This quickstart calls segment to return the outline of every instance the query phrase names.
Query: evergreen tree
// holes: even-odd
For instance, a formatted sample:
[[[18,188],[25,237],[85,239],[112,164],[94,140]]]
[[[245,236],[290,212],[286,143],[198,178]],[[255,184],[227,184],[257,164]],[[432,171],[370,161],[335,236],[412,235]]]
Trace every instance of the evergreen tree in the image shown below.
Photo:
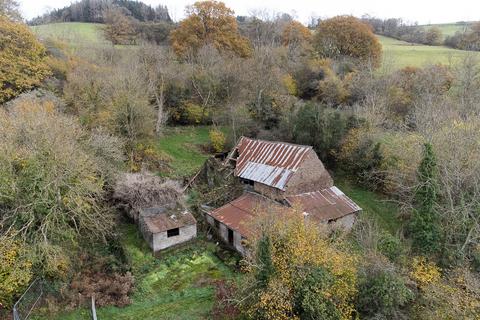
[[[415,206],[409,226],[411,236],[413,240],[413,244],[416,249],[422,253],[434,253],[439,250],[440,238],[439,216],[436,207],[438,195],[437,174],[437,169],[436,158],[431,144],[426,143],[424,147],[424,156],[418,169],[418,177],[419,183],[415,193]]]
[[[268,235],[264,235],[258,243],[257,255],[256,259],[257,259],[258,270],[256,275],[256,279],[259,283],[261,287],[267,287],[269,280],[274,273],[274,268],[273,263],[271,257],[271,248],[270,239]]]

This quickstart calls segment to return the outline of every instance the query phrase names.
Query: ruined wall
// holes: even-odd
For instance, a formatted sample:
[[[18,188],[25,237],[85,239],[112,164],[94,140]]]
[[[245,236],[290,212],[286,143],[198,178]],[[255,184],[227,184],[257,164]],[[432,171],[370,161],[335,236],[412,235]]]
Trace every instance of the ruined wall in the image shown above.
[[[291,195],[325,189],[326,188],[333,186],[333,180],[321,161],[313,150],[311,150],[297,171],[289,181],[286,187],[285,194]]]
[[[190,240],[196,237],[197,233],[197,229],[196,225],[189,225],[191,226],[186,226],[179,228],[179,235],[171,237],[167,237],[167,231],[159,233],[153,234],[153,238],[151,244],[151,246],[154,252],[185,242]]]

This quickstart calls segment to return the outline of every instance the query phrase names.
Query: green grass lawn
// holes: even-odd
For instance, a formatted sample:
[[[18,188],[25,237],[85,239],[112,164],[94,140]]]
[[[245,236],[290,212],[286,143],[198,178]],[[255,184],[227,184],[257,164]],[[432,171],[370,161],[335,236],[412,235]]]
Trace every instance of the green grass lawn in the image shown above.
[[[215,244],[206,242],[201,238],[181,248],[172,249],[159,258],[154,258],[146,243],[137,230],[136,225],[124,225],[121,229],[123,244],[127,257],[131,264],[136,283],[131,305],[121,308],[111,306],[98,308],[97,313],[98,319],[126,320],[189,319],[209,319],[214,300],[214,281],[221,279],[235,279],[239,276],[214,255]],[[91,319],[89,310],[81,309],[70,312],[46,317],[55,320],[72,320]]]
[[[420,67],[427,64],[435,64],[439,63],[444,64],[453,64],[457,62],[467,55],[471,54],[480,55],[480,52],[472,52],[453,49],[442,46],[430,46],[413,44],[387,37],[379,36],[378,37],[383,47],[383,60],[382,67],[388,71],[390,69],[394,70],[408,66]]]
[[[401,223],[398,217],[398,207],[393,203],[385,200],[387,199],[375,193],[367,190],[357,185],[347,178],[341,175],[334,177],[336,187],[337,186],[347,195],[363,209],[362,214],[374,220],[378,223],[378,226],[389,231],[394,235],[400,229]]]
[[[53,38],[74,46],[81,45],[104,45],[110,43],[103,37],[103,33],[101,29],[103,25],[94,23],[70,22],[66,23],[55,23],[36,26],[31,27],[35,34],[40,38]]]
[[[166,129],[164,136],[158,139],[157,147],[160,152],[165,154],[172,159],[169,164],[174,171],[168,175],[174,177],[183,177],[190,176],[196,173],[210,155],[201,148],[209,144],[209,130],[212,128],[208,126],[200,126],[194,127],[190,126],[188,127],[175,127]]]

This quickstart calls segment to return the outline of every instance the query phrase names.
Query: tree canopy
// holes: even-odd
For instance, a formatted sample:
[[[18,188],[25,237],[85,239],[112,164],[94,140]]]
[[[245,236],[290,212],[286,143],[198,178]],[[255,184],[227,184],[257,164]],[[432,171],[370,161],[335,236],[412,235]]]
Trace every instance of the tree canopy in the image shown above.
[[[353,16],[339,16],[322,21],[317,27],[314,38],[314,46],[321,56],[332,58],[338,58],[344,56],[359,59],[374,65],[379,65],[381,57],[381,45],[369,26]]]
[[[195,2],[192,6],[188,6],[186,10],[187,18],[183,20],[177,28],[171,32],[171,40],[172,46],[176,53],[181,56],[185,56],[190,53],[195,53],[202,47],[206,45],[212,45],[219,50],[231,52],[242,57],[248,57],[251,53],[251,49],[249,41],[239,33],[237,23],[233,11],[227,7],[222,2],[214,1]]]
[[[49,69],[45,61],[46,53],[44,46],[38,42],[34,35],[27,26],[21,23],[17,23],[10,20],[5,16],[0,15],[0,103],[4,102],[14,97],[20,93],[37,85],[49,74]]]

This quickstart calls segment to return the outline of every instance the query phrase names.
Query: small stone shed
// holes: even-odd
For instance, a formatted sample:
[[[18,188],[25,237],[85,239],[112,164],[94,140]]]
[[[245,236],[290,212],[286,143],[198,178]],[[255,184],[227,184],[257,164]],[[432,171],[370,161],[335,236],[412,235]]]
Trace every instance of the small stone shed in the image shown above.
[[[188,211],[182,208],[179,208],[175,210],[159,207],[148,208],[140,209],[139,214],[139,228],[144,238],[154,252],[156,252],[188,241],[196,237],[197,231],[196,221],[193,215]]]

